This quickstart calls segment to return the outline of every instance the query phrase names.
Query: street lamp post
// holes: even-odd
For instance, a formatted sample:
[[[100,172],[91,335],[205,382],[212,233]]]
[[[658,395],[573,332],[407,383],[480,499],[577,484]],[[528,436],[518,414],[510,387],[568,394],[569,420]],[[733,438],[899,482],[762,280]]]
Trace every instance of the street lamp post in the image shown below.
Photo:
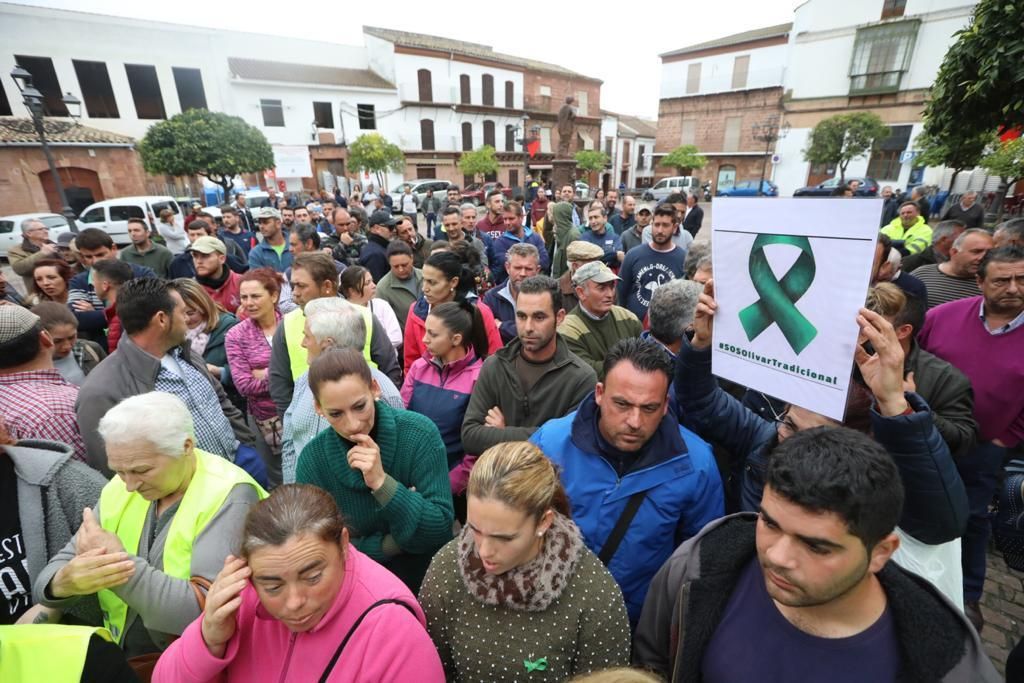
[[[767,162],[773,145],[780,139],[785,138],[791,128],[788,122],[784,123],[780,126],[780,120],[778,116],[771,116],[763,122],[754,124],[753,129],[753,135],[754,139],[765,143],[765,153],[762,164],[761,178],[758,187],[757,196],[764,196],[763,186],[765,179]]]
[[[31,73],[16,63],[11,75],[23,97],[23,103],[31,115],[32,122],[39,139],[45,157],[61,204],[61,212],[73,234],[78,231],[74,213],[71,209],[51,151],[46,137],[44,125],[44,97],[40,91],[34,87]],[[70,93],[66,93],[62,99],[72,119],[76,119],[80,113],[81,102]]]

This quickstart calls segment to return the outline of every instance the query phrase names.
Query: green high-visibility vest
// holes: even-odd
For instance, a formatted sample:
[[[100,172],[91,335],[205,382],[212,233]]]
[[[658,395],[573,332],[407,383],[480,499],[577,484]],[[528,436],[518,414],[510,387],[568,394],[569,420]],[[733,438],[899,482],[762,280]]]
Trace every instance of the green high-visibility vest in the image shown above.
[[[23,683],[79,683],[84,669],[90,639],[96,634],[112,642],[112,636],[105,628],[48,624],[0,625],[0,681]]]
[[[194,541],[221,508],[229,493],[238,484],[249,484],[255,489],[261,500],[268,495],[253,478],[242,469],[225,459],[195,448],[196,469],[168,530],[163,553],[163,571],[170,576],[187,581],[191,576],[191,560]],[[121,477],[114,477],[102,490],[100,498],[100,525],[119,537],[127,553],[134,555],[138,554],[139,542],[151,502],[135,492],[128,492]],[[104,624],[118,644],[123,642],[128,605],[111,590],[103,589],[97,594],[104,619]]]
[[[283,318],[285,340],[289,355],[290,368],[293,380],[297,380],[301,375],[309,369],[306,349],[302,347],[305,319],[303,309],[296,309],[286,314]],[[378,368],[377,364],[371,359],[371,341],[373,325],[373,317],[369,307],[357,306],[362,314],[366,330],[363,351],[364,358],[371,368]]]

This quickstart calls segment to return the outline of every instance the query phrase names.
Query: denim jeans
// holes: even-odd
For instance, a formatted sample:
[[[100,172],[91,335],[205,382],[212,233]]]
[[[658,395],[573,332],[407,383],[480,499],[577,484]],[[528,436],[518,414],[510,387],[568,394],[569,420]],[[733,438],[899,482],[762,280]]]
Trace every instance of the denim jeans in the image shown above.
[[[987,548],[992,526],[992,516],[989,511],[990,504],[1002,478],[1002,467],[1006,449],[989,442],[983,442],[978,444],[972,452],[957,461],[957,467],[966,489],[969,506],[968,526],[962,540],[962,563],[964,579],[964,599],[968,602],[977,602],[982,594],[986,571]]]

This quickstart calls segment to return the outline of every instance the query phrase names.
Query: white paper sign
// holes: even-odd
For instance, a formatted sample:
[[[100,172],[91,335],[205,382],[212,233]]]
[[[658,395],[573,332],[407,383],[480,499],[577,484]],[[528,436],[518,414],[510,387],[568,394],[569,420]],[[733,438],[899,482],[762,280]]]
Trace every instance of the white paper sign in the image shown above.
[[[882,199],[838,198],[716,198],[712,220],[712,255],[717,308],[712,348],[712,369],[716,375],[837,420],[843,419],[858,331],[855,315],[864,304],[870,279],[882,206]]]
[[[294,146],[274,145],[272,148],[275,166],[275,174],[277,178],[304,178],[313,176],[310,160],[308,146]]]

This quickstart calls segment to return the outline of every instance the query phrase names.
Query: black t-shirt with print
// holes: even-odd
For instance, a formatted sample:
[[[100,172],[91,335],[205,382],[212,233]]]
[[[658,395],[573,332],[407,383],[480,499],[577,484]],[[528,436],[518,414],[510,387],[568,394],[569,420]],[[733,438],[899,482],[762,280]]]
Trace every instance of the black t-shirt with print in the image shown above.
[[[18,508],[17,485],[13,461],[7,454],[0,451],[0,624],[13,624],[31,605],[31,583],[28,571],[27,561]]]

